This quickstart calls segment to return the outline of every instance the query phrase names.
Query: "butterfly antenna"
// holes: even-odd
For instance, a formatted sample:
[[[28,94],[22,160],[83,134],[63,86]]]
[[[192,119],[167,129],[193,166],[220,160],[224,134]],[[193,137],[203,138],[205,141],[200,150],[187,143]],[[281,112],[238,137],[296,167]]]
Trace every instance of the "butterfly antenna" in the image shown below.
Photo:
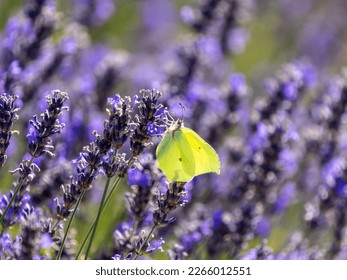
[[[183,103],[179,103],[180,107],[181,105],[182,113],[181,119],[183,122],[185,110],[185,106],[183,105],[181,104]]]

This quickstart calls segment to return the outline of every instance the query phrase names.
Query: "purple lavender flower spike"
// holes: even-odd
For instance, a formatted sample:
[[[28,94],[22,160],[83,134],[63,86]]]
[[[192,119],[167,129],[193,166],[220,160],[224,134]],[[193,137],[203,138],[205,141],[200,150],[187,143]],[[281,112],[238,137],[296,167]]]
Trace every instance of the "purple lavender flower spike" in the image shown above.
[[[18,173],[19,175],[17,180],[14,184],[15,190],[10,192],[3,209],[1,209],[1,218],[2,234],[5,229],[17,222],[23,210],[23,205],[25,208],[25,195],[29,190],[29,185],[40,170],[38,166],[33,162],[35,158],[37,158],[47,153],[53,155],[51,151],[54,148],[51,144],[51,138],[55,133],[60,133],[63,127],[59,122],[58,118],[67,107],[63,106],[68,97],[66,93],[57,90],[52,93],[52,96],[47,96],[47,101],[48,107],[45,112],[41,115],[41,122],[35,115],[31,123],[34,129],[27,135],[28,143],[28,151],[31,155],[31,160],[24,160],[20,163],[19,167],[10,172],[13,174]]]
[[[9,66],[7,70],[8,71],[5,71],[3,75],[0,75],[2,79],[1,83],[0,84],[2,89],[1,91],[9,94],[13,96],[17,96],[16,95],[21,93],[21,89],[19,85],[19,81],[22,70],[19,65],[18,61],[13,61]]]
[[[149,144],[149,140],[152,135],[153,128],[160,128],[163,124],[163,119],[165,118],[166,114],[162,104],[160,104],[159,97],[163,94],[157,90],[151,89],[153,90],[144,90],[140,91],[141,97],[138,102],[139,102],[138,109],[139,107],[139,111],[136,117],[136,126],[133,133],[131,137],[131,150],[134,156],[140,155],[145,148]]]
[[[22,243],[21,254],[20,258],[25,260],[39,258],[39,252],[42,248],[41,247],[41,239],[42,235],[41,228],[40,218],[38,213],[32,212],[34,213],[29,214],[21,226],[21,230],[20,234]]]
[[[127,140],[131,132],[130,128],[129,123],[131,119],[131,115],[133,108],[131,100],[129,97],[121,98],[117,93],[113,99],[109,98],[107,104],[107,112],[109,115],[109,120],[105,121],[104,126],[103,136],[105,141],[110,143],[116,150],[122,147]],[[100,146],[100,150],[103,151],[104,149]]]
[[[121,154],[117,153],[112,149],[110,149],[107,154],[104,158],[101,164],[100,171],[103,175],[109,178],[111,178],[117,175],[121,177],[123,177],[127,170],[128,163],[126,159],[126,155],[125,153]]]
[[[161,175],[158,169],[155,164],[153,157],[149,154],[143,154],[139,160],[139,164],[134,168],[128,169],[128,183],[132,188],[132,192],[126,193],[126,196],[131,214],[137,222],[142,222],[143,220],[148,214],[150,203],[153,197],[153,192],[158,186],[158,182]]]
[[[181,11],[181,16],[184,22],[189,25],[193,27],[197,32],[204,32],[206,28],[207,28],[209,24],[216,16],[216,11],[219,3],[223,1],[219,0],[204,0],[198,10],[188,6],[184,6]]]
[[[29,153],[35,158],[39,157],[45,154],[50,154],[48,155],[53,156],[52,149],[54,148],[51,144],[50,138],[55,134],[60,133],[65,125],[60,123],[58,118],[62,113],[63,110],[67,110],[69,107],[63,106],[64,102],[68,99],[67,93],[57,90],[53,92],[52,96],[47,96],[48,109],[41,116],[41,122],[36,115],[30,122],[32,128],[27,136]]]
[[[167,218],[168,214],[170,213],[178,207],[185,205],[186,201],[184,198],[186,194],[185,189],[185,183],[173,182],[168,188],[165,194],[159,194],[157,200],[157,209],[154,211],[152,219],[155,226],[164,226],[168,224],[173,223],[176,219],[175,217]]]
[[[26,6],[24,10],[26,18],[19,25],[9,25],[8,32],[14,32],[17,36],[11,44],[16,44],[16,48],[8,43],[5,50],[11,54],[12,60],[18,60],[21,67],[26,66],[29,62],[38,58],[42,50],[43,45],[47,38],[49,38],[53,33],[56,24],[55,5],[53,1],[49,0],[45,1],[31,0],[26,2]]]
[[[20,238],[17,237],[13,240],[9,234],[6,234],[0,237],[0,259],[3,260],[19,259],[20,254],[21,250],[21,242]]]
[[[81,24],[88,26],[100,25],[104,23],[111,16],[115,9],[115,5],[113,0],[103,0],[99,1],[95,0],[72,0],[73,8],[73,16],[75,20]]]
[[[8,148],[12,134],[17,131],[12,131],[13,124],[18,118],[17,111],[20,110],[16,107],[15,102],[18,97],[16,96],[11,96],[4,93],[0,95],[0,169],[4,165],[7,159],[6,153],[6,149]]]

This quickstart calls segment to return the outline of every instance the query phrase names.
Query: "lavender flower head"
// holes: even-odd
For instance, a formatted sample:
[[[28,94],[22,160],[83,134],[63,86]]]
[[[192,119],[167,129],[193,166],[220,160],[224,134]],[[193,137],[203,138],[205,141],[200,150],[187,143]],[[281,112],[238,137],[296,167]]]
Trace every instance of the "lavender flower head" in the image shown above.
[[[142,96],[139,100],[139,110],[136,116],[136,126],[133,133],[131,137],[131,149],[134,156],[139,155],[149,144],[149,139],[154,135],[160,134],[165,130],[165,126],[163,126],[163,122],[166,118],[165,107],[159,103],[159,97],[161,96],[161,92],[154,90],[143,90],[139,92]]]
[[[12,130],[13,124],[18,118],[17,113],[19,109],[16,107],[15,102],[18,97],[16,96],[11,96],[4,93],[0,95],[0,168],[4,165],[7,159],[6,153],[6,149],[8,148],[12,134],[16,132]]]
[[[46,154],[53,156],[52,150],[55,148],[51,144],[50,137],[55,134],[60,133],[65,125],[60,123],[58,118],[62,113],[63,110],[67,110],[69,107],[63,106],[64,102],[68,99],[67,93],[56,90],[54,90],[52,96],[47,96],[46,100],[48,105],[46,112],[41,115],[41,122],[36,114],[30,122],[32,126],[27,136],[28,144],[28,150],[32,157],[36,158]]]
[[[111,16],[115,9],[115,5],[113,0],[75,0],[72,1],[73,7],[73,16],[76,21],[84,25],[88,26],[101,25]]]

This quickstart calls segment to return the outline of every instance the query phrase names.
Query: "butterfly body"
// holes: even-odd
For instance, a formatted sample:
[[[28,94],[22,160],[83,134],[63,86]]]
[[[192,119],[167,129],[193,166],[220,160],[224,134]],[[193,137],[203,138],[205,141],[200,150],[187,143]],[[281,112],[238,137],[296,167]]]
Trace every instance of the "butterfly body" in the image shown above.
[[[196,133],[191,129],[184,127],[182,121],[178,120],[168,129],[164,137],[157,147],[156,154],[157,160],[159,167],[166,176],[169,181],[174,181],[185,182],[189,181],[194,177],[205,173],[214,172],[218,174],[220,173],[220,163],[218,155],[213,148]]]

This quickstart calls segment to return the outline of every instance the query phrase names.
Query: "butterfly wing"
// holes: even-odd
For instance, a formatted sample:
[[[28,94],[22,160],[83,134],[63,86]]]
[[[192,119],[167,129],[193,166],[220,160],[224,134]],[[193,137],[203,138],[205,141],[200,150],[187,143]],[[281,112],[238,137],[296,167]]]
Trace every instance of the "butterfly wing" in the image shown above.
[[[220,162],[219,157],[215,150],[204,140],[196,133],[190,129],[185,127],[181,127],[182,135],[178,140],[180,146],[182,142],[187,141],[191,149],[191,153],[194,159],[195,168],[194,172],[194,176],[206,173],[212,172],[220,174]]]
[[[182,131],[180,129],[172,133],[167,133],[163,139],[159,144],[156,151],[156,155],[159,168],[161,169],[169,181],[173,181],[186,182],[190,180],[194,177],[195,169],[195,164],[193,155],[192,150],[188,142],[183,135]]]

